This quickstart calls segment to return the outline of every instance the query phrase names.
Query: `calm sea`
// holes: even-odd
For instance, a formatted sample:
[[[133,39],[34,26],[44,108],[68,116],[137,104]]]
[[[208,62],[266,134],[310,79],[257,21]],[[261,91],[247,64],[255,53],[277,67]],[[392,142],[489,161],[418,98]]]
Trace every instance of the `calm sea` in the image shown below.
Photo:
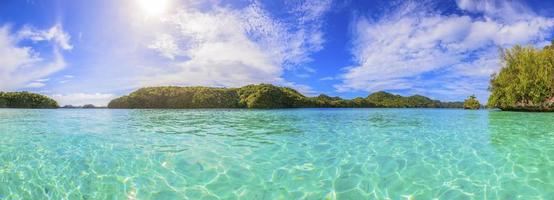
[[[519,113],[481,110],[475,111],[448,109],[334,109],[232,110],[46,110],[0,109],[0,199],[281,199],[465,199],[554,199],[554,113]]]

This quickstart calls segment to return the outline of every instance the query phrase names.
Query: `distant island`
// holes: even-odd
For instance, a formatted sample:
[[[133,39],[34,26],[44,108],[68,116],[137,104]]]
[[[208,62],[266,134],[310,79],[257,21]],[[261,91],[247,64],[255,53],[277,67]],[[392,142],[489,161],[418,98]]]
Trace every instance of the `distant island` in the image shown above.
[[[480,103],[474,95],[471,95],[465,100],[463,104],[463,108],[466,109],[475,110],[480,109],[481,105]]]
[[[106,108],[108,107],[96,106],[92,104],[86,104],[81,106],[65,105],[60,108],[67,109],[101,109]]]
[[[514,46],[513,48],[502,50],[501,54],[501,58],[503,66],[498,74],[493,75],[490,82],[490,88],[491,94],[488,100],[488,106],[510,111],[554,111],[554,40],[551,44],[542,49],[538,49],[531,47]]]
[[[463,108],[463,102],[443,102],[419,95],[410,96],[406,97],[385,92],[376,92],[364,98],[360,97],[352,99],[343,99],[339,97],[331,97],[324,94],[314,97],[307,97],[292,88],[275,86],[270,84],[258,84],[235,88],[199,87],[179,87],[175,86],[157,87],[148,87],[139,89],[128,95],[117,98],[113,100],[108,104],[108,108],[169,108],[173,109],[186,108]]]
[[[0,92],[0,108],[57,108],[59,107],[58,103],[54,100],[46,96],[38,94],[26,92]]]

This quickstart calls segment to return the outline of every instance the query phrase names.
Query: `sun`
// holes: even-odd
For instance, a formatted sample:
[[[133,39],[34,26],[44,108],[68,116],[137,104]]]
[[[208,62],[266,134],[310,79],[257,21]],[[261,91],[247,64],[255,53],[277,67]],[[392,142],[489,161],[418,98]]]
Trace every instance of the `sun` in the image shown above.
[[[168,9],[169,5],[169,0],[137,0],[138,3],[140,7],[146,16],[159,16],[163,14]]]

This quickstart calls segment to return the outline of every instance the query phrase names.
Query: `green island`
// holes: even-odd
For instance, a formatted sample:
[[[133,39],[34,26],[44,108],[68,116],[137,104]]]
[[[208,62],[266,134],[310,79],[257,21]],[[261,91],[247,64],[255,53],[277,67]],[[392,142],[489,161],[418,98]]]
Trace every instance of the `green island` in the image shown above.
[[[498,74],[493,74],[490,83],[490,88],[491,94],[488,100],[488,106],[503,110],[516,111],[554,111],[554,40],[552,43],[542,49],[538,49],[530,46],[526,47],[516,46],[510,49],[503,49],[501,52],[502,67]]]
[[[54,100],[44,95],[37,94],[28,92],[0,92],[0,108],[59,108],[58,103]]]
[[[477,99],[474,95],[472,95],[466,99],[463,104],[463,108],[466,109],[470,109],[475,110],[480,108],[481,106],[480,102]]]
[[[331,97],[324,94],[314,97],[308,97],[291,88],[285,87],[280,87],[269,84],[258,84],[235,88],[195,87],[179,87],[175,86],[161,87],[148,87],[139,89],[128,95],[117,98],[113,100],[108,104],[108,108],[172,108],[176,109],[181,108],[462,108],[463,103],[459,102],[443,102],[419,95],[410,96],[406,97],[385,92],[376,92],[364,98],[360,97],[352,99],[343,99],[339,97]]]

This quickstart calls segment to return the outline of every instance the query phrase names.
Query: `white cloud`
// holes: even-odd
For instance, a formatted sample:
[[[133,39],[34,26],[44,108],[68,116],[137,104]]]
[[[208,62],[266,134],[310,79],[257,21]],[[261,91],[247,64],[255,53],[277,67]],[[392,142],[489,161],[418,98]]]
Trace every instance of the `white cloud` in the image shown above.
[[[467,62],[462,62],[454,65],[448,69],[450,74],[453,74],[461,76],[476,77],[484,77],[488,78],[492,74],[497,71],[499,67],[498,55],[498,50],[494,48],[491,48],[487,51],[479,51],[478,58],[472,60]]]
[[[28,84],[24,87],[31,88],[37,88],[44,87],[46,84],[42,82],[32,82]]]
[[[43,78],[45,79],[40,79],[34,80],[37,82],[46,82],[50,80],[49,78]]]
[[[50,95],[51,97],[57,101],[60,106],[69,105],[77,106],[81,106],[87,104],[92,104],[96,106],[107,106],[110,100],[114,99],[116,96],[112,94],[102,93],[74,93],[70,94],[56,94]]]
[[[66,64],[61,54],[58,50],[58,47],[65,49],[70,49],[71,47],[67,40],[69,36],[61,30],[61,26],[55,26],[47,31],[39,31],[29,28],[24,28],[16,34],[10,34],[10,27],[6,26],[0,26],[0,90],[9,90],[24,87],[41,87],[46,85],[40,81],[31,82],[34,80],[40,79],[64,68]],[[51,58],[45,58],[31,47],[19,45],[20,41],[29,39],[36,42],[43,41],[52,41],[56,43],[53,48]]]
[[[456,3],[459,9],[473,13],[483,14],[486,18],[494,18],[497,20],[507,21],[511,21],[529,18],[534,18],[535,14],[526,6],[518,1],[510,0],[511,1],[505,0],[456,0]]]
[[[352,51],[357,64],[346,69],[345,73],[341,76],[342,82],[334,86],[340,91],[360,90],[365,91],[388,90],[408,90],[412,92],[417,91],[423,85],[427,85],[429,90],[439,92],[435,96],[445,96],[445,91],[453,91],[461,88],[460,81],[467,83],[477,81],[479,87],[471,89],[463,88],[467,93],[474,92],[482,94],[486,89],[489,75],[499,69],[499,64],[497,55],[498,47],[508,47],[515,44],[538,44],[543,43],[554,26],[554,19],[537,16],[523,7],[502,2],[500,7],[487,4],[483,5],[477,1],[459,0],[458,4],[460,8],[469,12],[482,13],[482,17],[476,17],[472,15],[445,15],[420,6],[415,6],[413,2],[407,3],[395,11],[388,13],[376,20],[362,17],[354,21],[354,46]],[[507,13],[516,11],[524,13],[513,14],[517,17],[501,18],[500,13]],[[432,86],[425,83],[433,83],[441,82]],[[459,95],[464,96],[469,94],[464,93]]]
[[[28,26],[23,27],[18,33],[18,39],[29,39],[36,42],[43,41],[52,41],[56,42],[59,47],[65,50],[70,50],[74,47],[70,43],[70,35],[65,32],[60,24],[57,24],[47,30],[38,30],[34,27]]]
[[[322,49],[324,41],[321,29],[321,18],[329,8],[330,1],[322,1],[318,3],[302,3],[294,8],[300,17],[293,20],[277,20],[256,1],[242,8],[236,9],[214,5],[209,9],[191,6],[179,8],[174,14],[161,20],[163,27],[156,35],[156,39],[147,47],[168,60],[161,60],[154,66],[145,68],[144,75],[136,78],[140,85],[185,85],[234,86],[264,82],[284,85],[291,84],[282,78],[284,70],[293,69],[304,63],[311,61],[310,54]]]
[[[325,41],[322,29],[325,13],[330,9],[329,0],[306,4],[302,1],[286,2],[282,10],[275,11],[279,17],[267,10],[263,2],[250,1],[239,4],[207,0],[172,1],[167,11],[157,16],[144,17],[134,0],[109,2],[113,9],[98,17],[98,23],[91,24],[90,28],[93,32],[83,33],[83,41],[78,42],[87,52],[86,61],[79,66],[84,70],[77,70],[76,78],[65,84],[59,84],[48,88],[56,93],[72,93],[81,91],[85,88],[96,88],[90,92],[114,93],[118,94],[141,87],[167,85],[189,86],[196,85],[233,87],[259,83],[270,83],[280,85],[294,84],[283,77],[290,72],[302,71],[307,63],[311,61],[313,53],[322,49]],[[296,13],[294,17],[281,17],[286,12]],[[57,79],[54,83],[66,82],[66,79]]]
[[[156,37],[158,38],[150,45],[147,47],[149,48],[159,52],[162,56],[166,57],[172,60],[174,60],[175,56],[179,55],[180,51],[178,46],[175,41],[175,40],[172,35],[167,34],[163,34]]]
[[[291,13],[299,18],[300,18],[301,23],[307,24],[309,23],[318,22],[322,22],[318,19],[323,15],[330,9],[332,5],[332,1],[330,0],[319,0],[317,1],[296,1],[294,2],[299,4],[297,5],[293,5],[293,8],[291,9]],[[322,24],[320,23],[316,23],[316,26],[320,26]]]
[[[337,77],[328,76],[326,77],[321,78],[318,80],[323,81],[329,81],[337,79],[335,78]]]

